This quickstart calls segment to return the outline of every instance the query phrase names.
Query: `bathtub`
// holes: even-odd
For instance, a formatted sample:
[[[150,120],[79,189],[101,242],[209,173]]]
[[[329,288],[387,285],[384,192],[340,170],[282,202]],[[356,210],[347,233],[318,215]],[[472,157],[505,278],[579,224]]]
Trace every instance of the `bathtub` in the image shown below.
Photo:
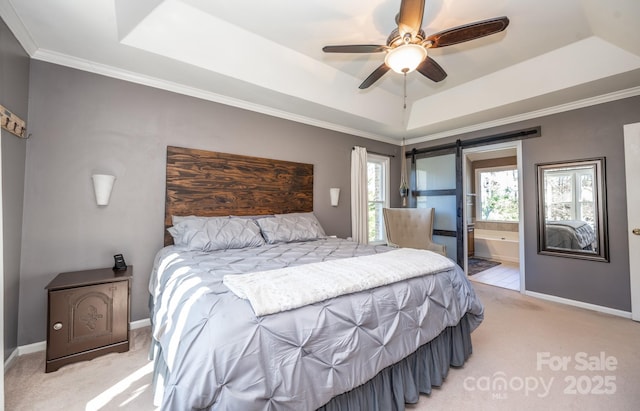
[[[511,262],[519,262],[519,232],[479,229],[474,229],[474,256],[482,258]]]

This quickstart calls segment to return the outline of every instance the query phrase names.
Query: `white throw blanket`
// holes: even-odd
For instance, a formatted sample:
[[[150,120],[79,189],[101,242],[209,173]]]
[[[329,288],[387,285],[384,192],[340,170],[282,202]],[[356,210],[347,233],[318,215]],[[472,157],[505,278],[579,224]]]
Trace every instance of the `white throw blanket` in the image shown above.
[[[225,275],[222,282],[238,297],[249,300],[257,317],[288,310],[343,295],[377,287],[422,275],[431,274],[450,269],[455,265],[450,259],[430,251],[404,248],[378,254],[327,261],[280,269],[237,275]]]

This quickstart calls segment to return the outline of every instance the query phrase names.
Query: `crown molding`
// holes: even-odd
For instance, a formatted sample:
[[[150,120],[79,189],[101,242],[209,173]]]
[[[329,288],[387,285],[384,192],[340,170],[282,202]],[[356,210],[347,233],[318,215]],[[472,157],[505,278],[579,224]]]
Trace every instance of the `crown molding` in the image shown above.
[[[10,1],[6,0],[2,0],[0,3],[0,15],[13,34],[26,52],[33,57],[39,47],[16,12]]]
[[[0,14],[21,44],[33,59],[39,60],[105,76],[214,102],[312,126],[382,142],[398,146],[403,146],[401,140],[299,115],[192,87],[133,72],[56,52],[48,50],[39,49],[24,25],[8,2],[2,1],[0,5]],[[405,140],[405,145],[416,144],[462,134],[532,119],[582,108],[640,95],[640,86],[580,100],[564,104],[485,122]]]
[[[555,114],[596,105],[640,95],[640,86],[605,94],[551,107],[508,117],[455,129],[407,140],[406,144],[415,144],[476,131],[504,125]]]
[[[397,144],[396,140],[383,136],[303,116],[234,98],[196,88],[122,69],[48,50],[39,49],[32,55],[34,59],[64,66],[101,75],[172,92],[247,110],[312,126],[392,144]]]

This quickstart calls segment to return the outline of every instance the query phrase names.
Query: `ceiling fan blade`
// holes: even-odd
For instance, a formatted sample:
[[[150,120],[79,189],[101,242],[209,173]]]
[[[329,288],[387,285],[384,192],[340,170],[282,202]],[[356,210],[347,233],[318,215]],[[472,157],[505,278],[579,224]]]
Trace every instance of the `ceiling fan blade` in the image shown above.
[[[385,51],[388,47],[384,45],[336,45],[334,46],[324,46],[322,50],[328,53],[374,53],[381,52]]]
[[[425,0],[402,0],[401,2],[400,11],[396,19],[400,36],[404,37],[405,34],[410,33],[413,37],[420,32],[424,12]]]
[[[509,19],[505,16],[476,22],[452,28],[429,36],[426,40],[431,42],[431,48],[444,47],[472,40],[486,36],[503,31],[509,25]]]
[[[363,81],[359,87],[359,89],[365,89],[369,87],[382,77],[386,72],[391,69],[384,63],[375,70]]]
[[[439,82],[443,80],[447,77],[447,74],[437,62],[430,57],[428,55],[427,58],[415,69],[419,72],[426,77],[435,82]]]

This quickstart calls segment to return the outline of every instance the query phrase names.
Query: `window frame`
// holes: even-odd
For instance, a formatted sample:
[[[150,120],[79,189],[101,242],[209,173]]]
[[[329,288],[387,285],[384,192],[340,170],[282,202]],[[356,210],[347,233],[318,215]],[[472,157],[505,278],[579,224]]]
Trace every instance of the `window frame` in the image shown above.
[[[375,154],[367,153],[367,232],[370,233],[369,221],[370,213],[369,208],[371,204],[380,204],[383,208],[390,207],[390,161],[389,157]],[[369,167],[369,163],[381,164],[382,168],[383,180],[381,183],[382,200],[369,201],[369,175],[368,171]],[[378,244],[386,244],[386,234],[383,215],[381,211],[379,218],[380,232],[381,240],[372,240],[368,235],[368,240],[369,244],[377,245]]]
[[[571,201],[559,202],[553,202],[551,196],[552,192],[549,187],[549,192],[545,193],[545,198],[551,198],[545,207],[549,207],[549,204],[569,204],[570,216],[570,220],[574,220],[589,221],[582,216],[584,212],[583,206],[586,204],[590,204],[593,209],[596,210],[596,201],[592,192],[590,201],[583,201],[581,200],[583,188],[581,184],[581,177],[586,175],[591,176],[592,188],[595,183],[595,176],[593,171],[589,172],[584,172],[585,168],[573,168],[575,169],[561,170],[553,170],[547,171],[547,175],[554,177],[559,176],[565,176],[570,177]],[[594,217],[594,221],[589,223],[595,230],[595,215]],[[547,208],[544,213],[550,213]]]
[[[484,219],[482,217],[482,190],[480,174],[483,172],[510,171],[514,171],[518,172],[518,167],[516,163],[512,165],[508,165],[489,167],[475,168],[475,175],[475,221],[479,222],[496,223],[507,223],[518,224],[520,219],[520,213],[518,210],[518,219],[514,220],[506,220]],[[516,178],[516,186],[519,187],[519,175]],[[519,210],[520,204],[519,199],[517,197],[516,202]],[[515,194],[520,195],[518,189]]]

